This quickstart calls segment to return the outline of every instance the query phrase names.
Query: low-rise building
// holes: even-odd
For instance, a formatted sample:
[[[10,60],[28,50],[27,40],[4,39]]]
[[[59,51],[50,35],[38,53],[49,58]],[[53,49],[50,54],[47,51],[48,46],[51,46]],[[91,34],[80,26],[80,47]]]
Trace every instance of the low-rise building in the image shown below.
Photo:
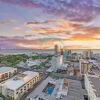
[[[17,68],[7,67],[0,67],[0,81],[2,81],[11,77],[15,74],[17,73]]]
[[[41,64],[40,60],[36,60],[28,59],[26,62],[26,66],[30,67],[33,66],[38,65],[38,66]]]
[[[38,72],[26,71],[17,75],[12,78],[5,81],[0,84],[0,89],[3,95],[5,96],[9,96],[13,98],[15,99],[13,100],[19,100],[23,94],[27,92],[30,88],[32,88],[35,83],[39,80],[39,73]]]
[[[83,93],[82,89],[81,82],[77,80],[65,79],[67,78],[56,79],[50,77],[46,78],[36,89],[35,87],[35,90],[31,92],[26,99],[26,100],[30,100],[28,99],[33,100],[84,100]]]

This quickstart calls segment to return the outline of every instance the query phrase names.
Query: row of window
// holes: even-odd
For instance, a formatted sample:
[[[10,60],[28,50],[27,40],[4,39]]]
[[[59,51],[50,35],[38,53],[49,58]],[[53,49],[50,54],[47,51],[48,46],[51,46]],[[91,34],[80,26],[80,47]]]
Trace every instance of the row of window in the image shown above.
[[[5,73],[1,75],[1,79],[3,79],[7,78],[11,76],[18,71],[14,70],[14,72]]]
[[[33,80],[28,83],[15,93],[17,94],[22,93],[29,89],[31,87],[33,87],[31,86],[39,80],[39,77],[36,76]]]

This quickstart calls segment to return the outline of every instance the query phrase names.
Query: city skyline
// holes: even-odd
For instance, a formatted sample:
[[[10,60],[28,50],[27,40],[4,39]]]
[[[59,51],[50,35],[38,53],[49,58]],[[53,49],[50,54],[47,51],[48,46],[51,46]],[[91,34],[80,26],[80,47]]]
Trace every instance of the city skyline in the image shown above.
[[[63,45],[70,49],[100,49],[100,1],[96,0],[46,0],[0,0],[0,8],[1,6],[0,13],[0,48],[24,48],[29,49],[27,48],[38,49],[49,49],[53,48],[56,43],[61,42],[63,43]]]

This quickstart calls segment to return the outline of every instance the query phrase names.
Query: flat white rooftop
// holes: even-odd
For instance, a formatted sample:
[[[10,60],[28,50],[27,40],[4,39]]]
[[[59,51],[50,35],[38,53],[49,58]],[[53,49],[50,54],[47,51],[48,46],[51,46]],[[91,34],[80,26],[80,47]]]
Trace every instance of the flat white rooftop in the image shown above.
[[[7,86],[5,87],[12,90],[15,90],[19,88],[30,80],[37,75],[39,75],[39,73],[38,72],[26,71],[21,74],[19,74],[10,79],[9,79],[3,83],[2,84],[3,86]]]
[[[7,67],[0,67],[0,74],[3,73],[5,73],[12,70],[16,69],[17,68]]]

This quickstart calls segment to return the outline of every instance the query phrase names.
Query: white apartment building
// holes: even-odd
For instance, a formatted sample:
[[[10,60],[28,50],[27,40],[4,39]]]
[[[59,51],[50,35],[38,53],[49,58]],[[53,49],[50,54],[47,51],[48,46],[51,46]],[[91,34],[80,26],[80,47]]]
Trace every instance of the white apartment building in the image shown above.
[[[7,67],[0,67],[0,81],[2,81],[11,77],[15,74],[17,73],[17,68]]]
[[[33,87],[33,86],[39,79],[39,73],[38,72],[26,71],[17,75],[12,78],[5,81],[0,84],[0,89],[3,95],[5,96],[9,96],[13,98],[15,99],[13,100],[20,100],[20,99],[24,93],[26,93],[29,89]]]
[[[100,100],[100,77],[99,77],[95,75],[90,75],[86,74],[85,77],[85,87],[88,93],[89,100]]]

